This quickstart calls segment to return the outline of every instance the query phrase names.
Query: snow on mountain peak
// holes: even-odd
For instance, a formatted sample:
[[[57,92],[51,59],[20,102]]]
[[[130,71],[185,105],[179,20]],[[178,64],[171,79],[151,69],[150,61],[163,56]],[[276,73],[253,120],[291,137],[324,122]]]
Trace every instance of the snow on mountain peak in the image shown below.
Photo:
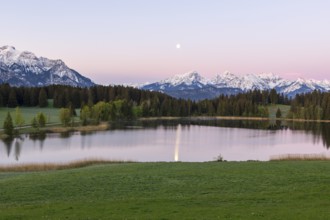
[[[26,51],[20,51],[15,49],[15,47],[11,46],[4,46],[0,48],[0,61],[6,65],[9,66],[13,65],[15,63],[26,66],[30,66],[37,65],[38,59],[33,53]]]
[[[216,87],[221,88],[239,88],[243,90],[244,91],[255,89],[269,89],[269,86],[265,83],[263,79],[257,75],[253,74],[249,74],[241,76],[238,76],[228,71],[226,71],[222,74],[217,74],[216,77],[211,80],[211,83],[215,85]]]
[[[188,98],[196,100],[205,99],[205,98],[210,99],[218,97],[221,93],[227,95],[250,91],[255,89],[262,90],[267,90],[274,89],[279,93],[281,93],[290,97],[294,97],[296,94],[310,92],[316,89],[323,92],[326,91],[330,91],[330,81],[326,80],[321,81],[315,80],[307,80],[300,78],[296,80],[286,80],[275,74],[271,73],[236,75],[228,71],[221,74],[217,74],[213,79],[209,80],[204,78],[195,71],[194,71],[172,77],[162,81],[143,85],[140,88],[153,91],[159,91],[170,95],[174,97],[183,98]]]
[[[239,81],[240,81],[239,77],[232,73],[228,71],[225,71],[225,72],[221,74],[218,74],[214,77],[216,78],[211,79],[211,84],[213,84],[217,87],[235,87],[239,86]]]
[[[70,78],[76,80],[72,73],[70,73],[71,70],[66,66],[62,60],[52,60],[42,57],[38,58],[34,53],[27,51],[20,51],[15,49],[15,47],[11,46],[4,46],[0,48],[0,61],[9,67],[16,63],[17,64],[23,67],[25,70],[33,72],[36,74],[39,74],[45,71],[47,71],[55,66],[63,66],[61,72],[56,72],[54,73],[62,77],[66,75]]]
[[[300,77],[296,80],[296,83],[300,84],[304,84],[306,81],[306,80]]]
[[[0,72],[1,79],[5,82],[8,81],[16,82],[15,86],[16,85],[33,85],[56,84],[65,84],[77,86],[89,86],[94,84],[90,80],[82,76],[78,73],[72,69],[68,68],[62,60],[52,60],[42,57],[37,57],[34,53],[27,51],[21,51],[17,50],[12,46],[2,46],[0,49],[0,65],[2,69]],[[25,78],[29,75],[29,79]]]
[[[227,76],[233,76],[234,74],[227,70],[225,71],[220,75]]]
[[[208,83],[206,79],[199,74],[199,73],[195,71],[191,71],[191,72],[176,75],[167,79],[161,81],[161,83],[168,83],[174,86],[181,85],[179,84],[193,85],[191,84],[196,83],[207,84]]]
[[[270,82],[273,81],[281,80],[282,78],[279,76],[273,73],[261,73],[257,75],[258,77],[262,79]]]
[[[6,64],[7,65],[9,64],[10,66],[13,62],[13,60],[17,60],[20,55],[20,52],[15,49],[14,47],[10,46],[2,46],[4,47],[0,47],[0,61]]]
[[[15,47],[7,45],[0,47],[0,50],[16,50]]]

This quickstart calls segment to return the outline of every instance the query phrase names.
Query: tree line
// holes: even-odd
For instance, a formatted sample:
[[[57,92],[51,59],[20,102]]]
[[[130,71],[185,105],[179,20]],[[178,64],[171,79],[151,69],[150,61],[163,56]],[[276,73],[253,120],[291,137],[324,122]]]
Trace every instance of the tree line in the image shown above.
[[[82,109],[86,106],[89,106],[89,111],[92,112],[92,107],[101,102],[107,103],[112,108],[116,109],[111,117],[115,115],[119,118],[130,118],[134,116],[142,117],[175,116],[217,116],[259,116],[268,117],[268,104],[290,104],[290,100],[285,96],[277,93],[274,89],[269,91],[263,91],[255,90],[235,95],[222,95],[217,98],[210,100],[194,101],[174,98],[162,93],[143,90],[130,87],[120,86],[103,86],[99,85],[88,88],[83,88],[58,85],[52,85],[44,87],[12,87],[5,83],[0,86],[0,107],[10,107],[23,106],[32,107],[36,106],[43,107],[47,107],[49,99],[53,100],[53,107],[60,108]],[[124,103],[117,104],[120,99]]]
[[[311,93],[301,94],[297,94],[295,98],[291,101],[291,104],[290,111],[287,117],[290,118],[296,118],[310,120],[330,120],[330,93],[328,92],[321,92],[317,90],[316,90]]]

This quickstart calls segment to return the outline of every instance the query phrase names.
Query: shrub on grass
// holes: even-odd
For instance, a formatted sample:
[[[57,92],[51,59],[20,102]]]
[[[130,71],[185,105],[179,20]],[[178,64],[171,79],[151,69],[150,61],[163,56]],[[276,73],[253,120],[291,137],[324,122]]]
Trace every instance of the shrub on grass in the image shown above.
[[[68,126],[70,124],[72,116],[71,111],[69,108],[61,108],[60,111],[60,115],[59,113],[60,120],[63,125],[64,126]]]
[[[11,136],[14,134],[14,130],[13,121],[11,116],[9,112],[8,112],[5,120],[3,125],[4,131],[6,135]]]
[[[44,114],[42,113],[38,113],[36,117],[37,121],[39,127],[45,127],[46,123],[46,118]]]

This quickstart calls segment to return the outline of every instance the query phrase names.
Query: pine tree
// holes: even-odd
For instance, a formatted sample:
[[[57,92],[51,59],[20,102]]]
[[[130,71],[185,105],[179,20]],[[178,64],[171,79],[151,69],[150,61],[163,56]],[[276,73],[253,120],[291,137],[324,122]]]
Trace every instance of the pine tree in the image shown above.
[[[282,114],[280,109],[278,108],[276,112],[276,118],[281,118]]]
[[[71,120],[72,114],[71,116],[71,112],[69,108],[61,108],[60,111],[60,115],[59,113],[60,120],[64,126],[68,126]]]
[[[211,101],[208,101],[207,104],[207,115],[211,116],[215,115],[215,110],[213,105]]]
[[[30,93],[30,106],[37,106],[38,104],[38,94],[39,96],[37,88],[31,88]]]
[[[88,120],[90,119],[91,113],[90,108],[86,105],[81,109],[80,118],[82,122],[83,127],[84,126],[88,124]]]
[[[5,134],[9,135],[7,136],[12,136],[14,132],[14,128],[12,118],[9,112],[8,112],[5,120],[3,126]]]
[[[23,100],[23,105],[26,106],[31,106],[30,101],[30,90],[27,88],[24,89]]]
[[[5,106],[3,104],[3,97],[1,93],[0,94],[0,107],[1,107]]]
[[[24,126],[22,125],[26,122],[25,121],[23,117],[19,107],[16,107],[15,112],[15,125],[19,127]]]
[[[10,91],[8,101],[8,107],[13,108],[17,106],[18,105],[17,100],[15,89],[12,88]]]
[[[110,120],[115,121],[117,118],[117,110],[115,104],[112,102],[110,102]]]
[[[42,113],[38,113],[36,117],[37,122],[39,127],[45,127],[46,123],[46,118],[44,114]]]
[[[38,99],[39,103],[39,107],[44,108],[42,107],[47,107],[48,105],[47,96],[46,92],[44,88],[42,88],[39,93],[39,97]]]
[[[277,93],[275,89],[272,89],[270,92],[270,99],[272,104],[277,104],[278,102],[278,97]]]
[[[32,121],[31,122],[31,126],[36,129],[37,127],[38,129],[38,123],[36,117],[33,117]]]

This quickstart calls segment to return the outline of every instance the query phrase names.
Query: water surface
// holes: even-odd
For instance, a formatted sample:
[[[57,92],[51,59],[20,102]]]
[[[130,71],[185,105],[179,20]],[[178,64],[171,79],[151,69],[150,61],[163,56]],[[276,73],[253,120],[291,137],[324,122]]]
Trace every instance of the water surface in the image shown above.
[[[178,121],[164,121],[138,122],[113,126],[112,130],[95,132],[87,134],[78,132],[66,134],[48,134],[39,138],[24,136],[5,142],[0,142],[0,165],[24,163],[65,162],[89,158],[98,158],[116,160],[151,161],[211,161],[221,154],[225,160],[234,161],[260,160],[267,161],[271,156],[285,154],[324,154],[329,155],[329,142],[330,137],[328,124],[315,124],[299,123],[283,125],[279,123],[240,121],[208,120],[183,120]]]

